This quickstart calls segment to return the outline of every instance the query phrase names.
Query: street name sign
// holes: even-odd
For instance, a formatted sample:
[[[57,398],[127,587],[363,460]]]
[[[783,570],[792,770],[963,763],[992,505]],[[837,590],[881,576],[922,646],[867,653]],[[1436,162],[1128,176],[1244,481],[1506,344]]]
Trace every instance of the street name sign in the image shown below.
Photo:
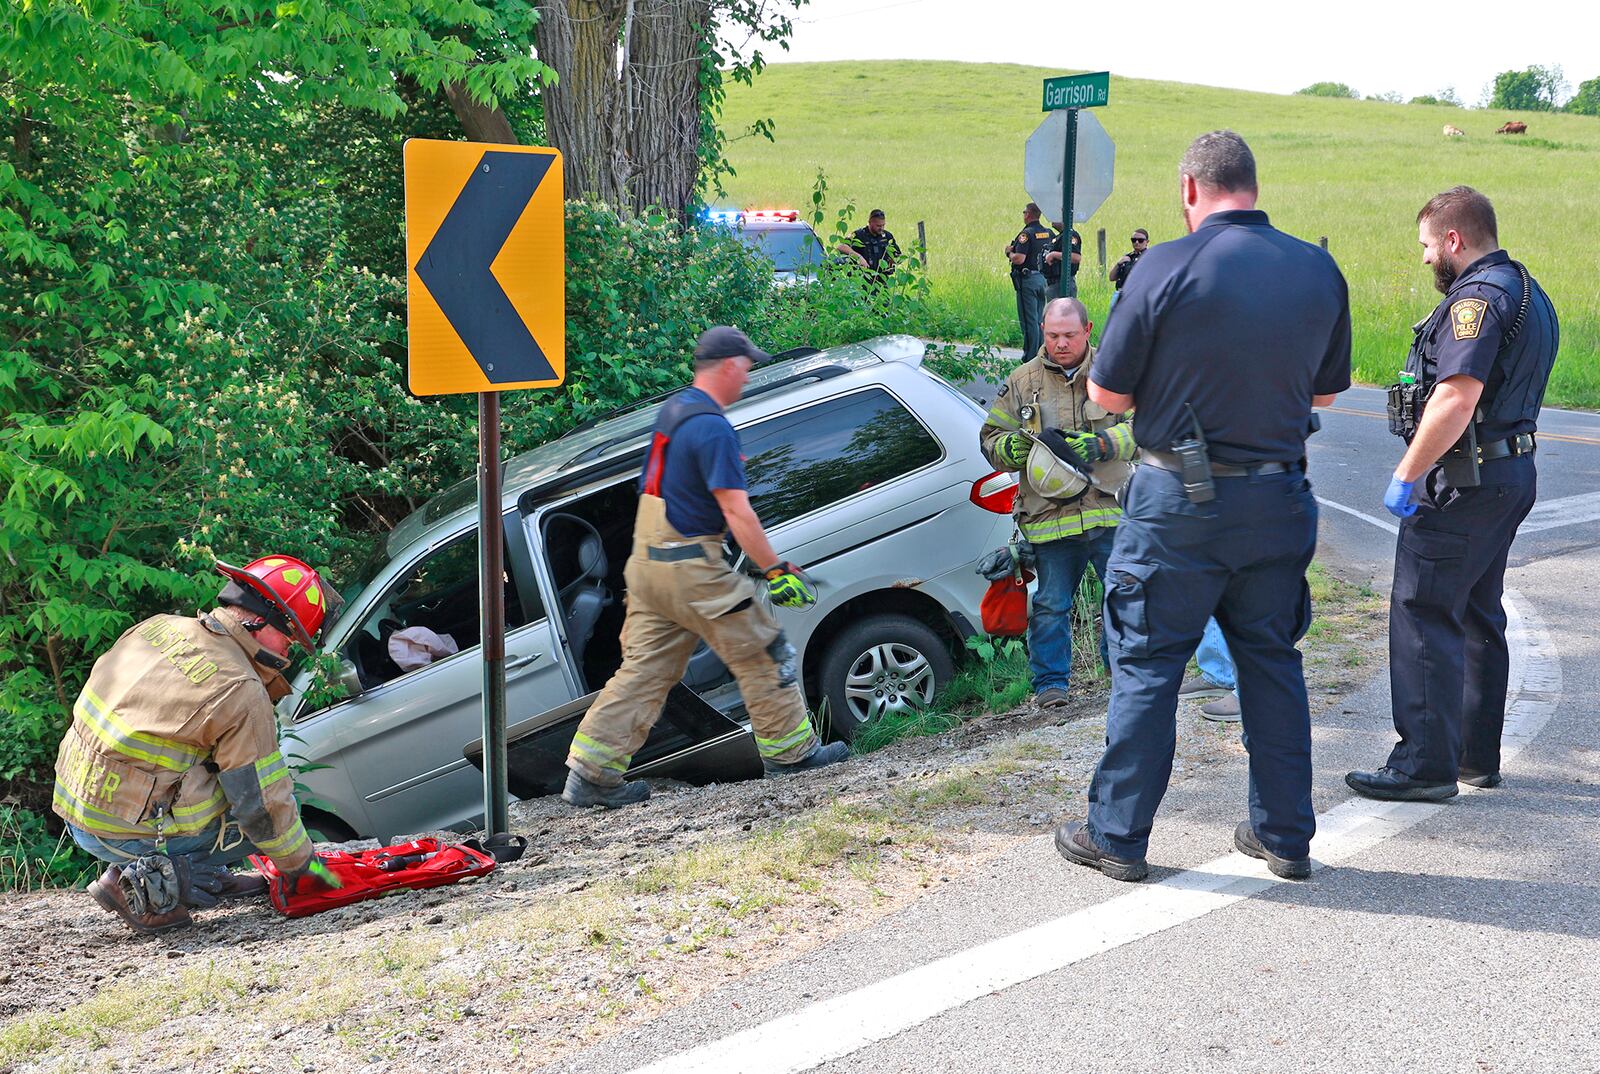
[[[1029,137],[1025,145],[1024,188],[1030,199],[1042,207],[1053,217],[1063,203],[1063,180],[1069,117],[1076,114],[1077,123],[1072,212],[1075,223],[1083,223],[1094,214],[1113,191],[1115,144],[1093,113],[1079,113],[1062,110],[1051,112]]]
[[[416,395],[492,392],[560,386],[565,374],[564,243],[564,196],[561,154],[557,150],[540,147],[417,139],[408,139],[403,150],[406,224],[409,388]]]
[[[1047,78],[1043,84],[1043,111],[1107,106],[1109,93],[1109,71]]]

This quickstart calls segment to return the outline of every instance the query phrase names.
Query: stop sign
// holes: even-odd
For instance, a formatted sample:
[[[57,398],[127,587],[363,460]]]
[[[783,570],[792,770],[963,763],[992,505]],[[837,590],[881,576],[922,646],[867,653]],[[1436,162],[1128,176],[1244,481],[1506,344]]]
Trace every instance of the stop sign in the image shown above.
[[[1052,111],[1029,137],[1025,146],[1024,187],[1030,199],[1039,205],[1047,221],[1059,218],[1063,203],[1063,174],[1068,110]],[[1111,138],[1092,112],[1079,108],[1073,207],[1074,222],[1085,222],[1100,207],[1112,191],[1115,149]]]

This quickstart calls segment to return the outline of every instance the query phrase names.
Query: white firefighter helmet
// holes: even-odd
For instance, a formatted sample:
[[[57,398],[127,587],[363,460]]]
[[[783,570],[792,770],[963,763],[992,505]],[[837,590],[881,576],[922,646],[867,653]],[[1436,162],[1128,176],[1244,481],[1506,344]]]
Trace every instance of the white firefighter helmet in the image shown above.
[[[1061,460],[1043,442],[1035,442],[1029,452],[1025,474],[1029,486],[1040,495],[1052,499],[1070,501],[1081,497],[1091,485],[1088,478],[1076,468]]]

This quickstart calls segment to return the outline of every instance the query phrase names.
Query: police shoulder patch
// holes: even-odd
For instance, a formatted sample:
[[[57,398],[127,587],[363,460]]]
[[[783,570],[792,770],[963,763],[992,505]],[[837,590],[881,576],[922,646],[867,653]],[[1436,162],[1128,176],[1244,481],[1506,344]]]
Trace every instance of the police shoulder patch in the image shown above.
[[[1477,298],[1465,298],[1451,304],[1450,313],[1454,339],[1458,341],[1478,338],[1483,318],[1488,304],[1485,300]]]
[[[1029,241],[1030,233],[1026,231],[1024,231],[1017,236],[1015,242],[1025,244]]]

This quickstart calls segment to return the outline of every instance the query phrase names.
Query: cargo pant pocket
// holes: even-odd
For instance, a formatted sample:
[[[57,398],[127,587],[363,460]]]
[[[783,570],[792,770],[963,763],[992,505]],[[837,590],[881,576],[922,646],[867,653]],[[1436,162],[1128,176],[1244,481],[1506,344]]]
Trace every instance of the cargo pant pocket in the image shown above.
[[[1151,646],[1151,635],[1149,619],[1149,582],[1156,569],[1154,564],[1123,562],[1110,565],[1105,590],[1104,620],[1108,646],[1133,656],[1148,656]]]
[[[1402,528],[1399,540],[1400,555],[1395,570],[1394,598],[1404,604],[1427,607],[1450,608],[1460,598],[1462,589],[1462,570],[1469,548],[1469,539],[1466,535],[1426,529],[1413,525]]]

